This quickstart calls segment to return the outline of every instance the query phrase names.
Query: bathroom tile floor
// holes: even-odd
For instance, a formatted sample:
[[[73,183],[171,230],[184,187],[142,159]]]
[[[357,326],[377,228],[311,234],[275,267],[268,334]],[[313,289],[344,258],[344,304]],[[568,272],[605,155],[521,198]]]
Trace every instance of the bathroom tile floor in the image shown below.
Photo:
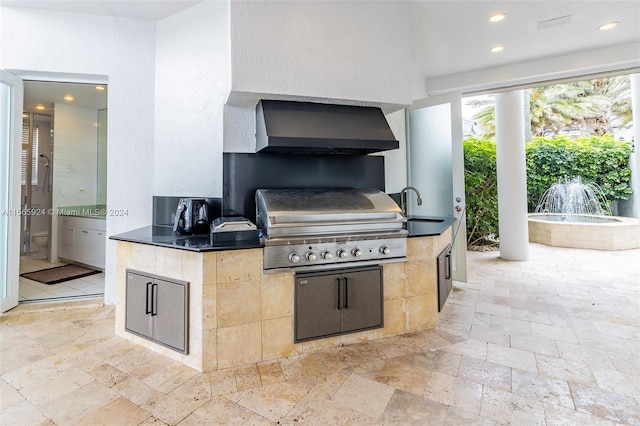
[[[52,285],[48,285],[21,277],[19,277],[19,302],[27,302],[58,299],[65,299],[95,296],[100,296],[104,294],[104,273],[93,275]],[[39,260],[33,259],[29,256],[22,256],[20,259],[20,273],[31,272],[55,267],[64,265],[67,263],[51,263],[46,260]]]
[[[514,263],[500,259],[497,252],[469,253],[469,282],[457,283],[434,330],[211,372],[203,374],[114,336],[114,306],[104,306],[99,298],[54,303],[22,305],[0,317],[0,425],[104,425],[173,424],[188,425],[245,424],[468,425],[640,425],[640,250],[613,252],[552,248],[531,243],[531,261]]]

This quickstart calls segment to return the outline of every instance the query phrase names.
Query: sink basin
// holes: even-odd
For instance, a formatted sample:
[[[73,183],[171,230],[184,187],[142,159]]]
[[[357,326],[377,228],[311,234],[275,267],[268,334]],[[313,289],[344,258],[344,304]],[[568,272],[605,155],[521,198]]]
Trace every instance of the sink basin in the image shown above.
[[[408,230],[410,236],[415,236],[438,235],[440,234],[451,224],[452,220],[447,218],[431,218],[409,217],[403,227]]]
[[[445,219],[424,218],[416,218],[412,217],[407,219],[407,222],[412,223],[410,222],[427,223],[441,223],[445,222]]]

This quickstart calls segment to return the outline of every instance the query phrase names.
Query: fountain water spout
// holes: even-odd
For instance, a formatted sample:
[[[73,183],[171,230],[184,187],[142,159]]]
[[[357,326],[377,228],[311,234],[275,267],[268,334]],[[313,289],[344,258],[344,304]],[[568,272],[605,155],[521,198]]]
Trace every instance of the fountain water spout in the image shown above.
[[[552,185],[543,195],[540,202],[534,211],[537,213],[557,213],[569,215],[612,215],[611,211],[603,191],[597,184],[593,183],[586,184],[582,182],[581,177],[578,176],[571,179],[567,178],[559,182]]]

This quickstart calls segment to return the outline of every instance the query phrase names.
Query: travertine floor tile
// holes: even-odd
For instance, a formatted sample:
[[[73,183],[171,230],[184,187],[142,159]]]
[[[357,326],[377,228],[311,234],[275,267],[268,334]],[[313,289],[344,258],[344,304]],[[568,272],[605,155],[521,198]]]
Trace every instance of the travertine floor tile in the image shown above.
[[[15,426],[34,425],[45,426],[54,425],[54,422],[46,417],[35,407],[28,401],[25,400],[10,407],[2,410],[2,414],[0,416],[0,424],[9,426],[10,425]]]
[[[210,378],[211,384],[211,393],[212,397],[234,393],[238,391],[236,384],[236,378],[235,373],[233,369],[227,369],[223,370],[213,371]]]
[[[555,357],[559,357],[559,352],[557,346],[557,342],[554,340],[525,333],[511,333],[511,347],[518,349],[529,351],[533,353],[538,353]]]
[[[459,426],[463,425],[468,426],[494,426],[498,424],[494,421],[485,417],[481,417],[480,415],[474,414],[456,407],[449,407],[446,420],[443,425],[450,426]]]
[[[585,364],[574,361],[570,361],[562,359],[539,354],[536,354],[538,369],[539,374],[543,376],[565,380],[569,382],[591,385],[595,385],[595,379],[589,367]]]
[[[257,364],[258,370],[262,384],[267,385],[284,381],[284,376],[280,365],[277,360],[270,361],[262,362]]]
[[[613,426],[616,424],[610,420],[605,419],[588,414],[583,413],[570,409],[558,406],[551,403],[544,403],[544,407],[547,426],[568,426],[583,425],[606,426]]]
[[[461,342],[457,343],[444,347],[443,349],[448,352],[452,352],[458,354],[468,357],[482,360],[486,360],[488,344],[486,342],[473,340],[468,340]]]
[[[513,368],[537,373],[536,359],[533,353],[526,351],[489,343],[487,357],[487,361]]]
[[[107,364],[103,364],[89,371],[89,374],[95,378],[98,381],[110,388],[125,380],[129,377],[127,374],[112,366]]]
[[[518,425],[545,425],[546,423],[544,410],[541,402],[488,386],[484,386],[480,416],[492,419],[501,424]]]
[[[38,361],[7,373],[2,376],[7,382],[17,389],[21,389],[27,386],[31,385],[73,366],[74,365],[58,355],[52,355],[52,356]]]
[[[42,413],[53,420],[56,424],[61,425],[75,424],[81,419],[90,413],[111,402],[119,398],[118,393],[96,381],[94,381],[68,394],[55,399],[40,407],[39,408]]]
[[[335,402],[348,408],[350,408],[377,419],[383,414],[394,392],[394,388],[390,386],[367,379],[361,377],[354,373],[343,385],[332,399]]]
[[[28,386],[20,390],[27,400],[37,406],[42,406],[60,397],[68,394],[95,380],[92,377],[75,366],[61,371],[54,375],[50,376],[43,380]]]
[[[370,417],[365,414],[352,409],[348,408],[313,392],[306,395],[288,414],[282,421],[281,424],[288,425],[308,424],[315,425],[333,425],[350,424],[359,425],[376,424],[376,419]]]
[[[511,339],[509,334],[504,332],[501,330],[492,329],[488,327],[473,324],[471,328],[469,338],[474,340],[506,346],[510,346]]]
[[[518,395],[564,407],[571,409],[575,409],[570,389],[568,383],[563,380],[547,378],[533,373],[514,369],[512,372],[512,392]]]
[[[383,366],[377,373],[374,380],[394,387],[416,395],[421,396],[424,392],[425,387],[429,381],[431,374],[427,369],[412,362],[413,356],[407,355],[408,356],[399,357],[388,360],[386,360]]]
[[[587,387],[579,385],[571,385],[572,390],[577,411],[590,414],[608,419],[617,423],[621,423],[631,425],[640,424],[640,409],[636,400],[629,396],[594,388]]]
[[[134,404],[130,401],[124,398],[120,398],[111,402],[88,414],[76,423],[79,426],[106,426],[113,425],[115,418],[121,425],[137,425],[143,422],[151,416],[149,413]]]
[[[410,393],[400,390],[396,390],[387,407],[382,416],[382,420],[385,424],[398,425],[418,425],[443,424],[448,415],[448,406],[434,401],[425,399]]]
[[[459,408],[474,414],[479,414],[483,387],[482,385],[468,380],[436,372],[434,371],[425,390],[424,397],[425,398],[450,406]]]
[[[511,262],[500,259],[496,252],[469,253],[469,283],[456,283],[436,329],[357,344],[346,344],[358,339],[346,339],[343,347],[325,349],[321,342],[305,345],[316,352],[202,374],[114,335],[114,306],[103,306],[99,301],[23,305],[0,316],[0,424],[22,425],[54,424],[113,425],[206,425],[210,424],[291,425],[404,425],[408,424],[449,425],[627,425],[640,424],[640,283],[639,249],[613,253],[553,248],[532,244],[530,262]]]
[[[155,398],[139,406],[151,414],[156,418],[167,424],[172,425],[177,424],[188,416],[205,403],[203,400],[182,402],[175,399],[167,395],[161,393]]]
[[[461,361],[458,377],[466,379],[481,384],[490,386],[508,391],[511,391],[511,369],[505,366],[477,359],[467,357],[463,357]]]
[[[231,426],[242,425],[257,425],[268,424],[275,425],[275,423],[265,418],[246,408],[235,403],[224,397],[215,397],[201,406],[179,424],[180,426],[213,425],[227,425]]]
[[[425,368],[430,371],[455,376],[457,375],[462,357],[462,355],[440,349],[434,349],[416,353],[413,357],[412,362]]]
[[[3,410],[16,404],[24,400],[25,399],[14,387],[10,385],[4,380],[0,378],[0,410]]]
[[[211,397],[211,375],[208,373],[198,373],[186,382],[169,392],[169,396],[184,403],[202,401],[208,401]]]
[[[569,343],[558,339],[557,344],[559,350],[560,358],[583,363],[592,367],[611,369],[615,369],[615,368],[606,351],[605,348],[587,346]]]
[[[258,414],[275,422],[282,420],[289,412],[308,392],[307,388],[286,383],[278,383],[246,391],[244,396],[238,402],[238,404],[253,411]]]

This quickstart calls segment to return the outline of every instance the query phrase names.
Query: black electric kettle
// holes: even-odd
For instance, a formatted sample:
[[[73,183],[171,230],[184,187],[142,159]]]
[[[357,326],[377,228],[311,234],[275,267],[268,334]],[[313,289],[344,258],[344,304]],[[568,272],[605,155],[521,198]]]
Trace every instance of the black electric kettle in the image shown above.
[[[208,233],[210,224],[209,215],[209,206],[205,199],[181,198],[178,203],[177,209],[175,215],[173,225],[173,231],[183,234],[201,234]]]

